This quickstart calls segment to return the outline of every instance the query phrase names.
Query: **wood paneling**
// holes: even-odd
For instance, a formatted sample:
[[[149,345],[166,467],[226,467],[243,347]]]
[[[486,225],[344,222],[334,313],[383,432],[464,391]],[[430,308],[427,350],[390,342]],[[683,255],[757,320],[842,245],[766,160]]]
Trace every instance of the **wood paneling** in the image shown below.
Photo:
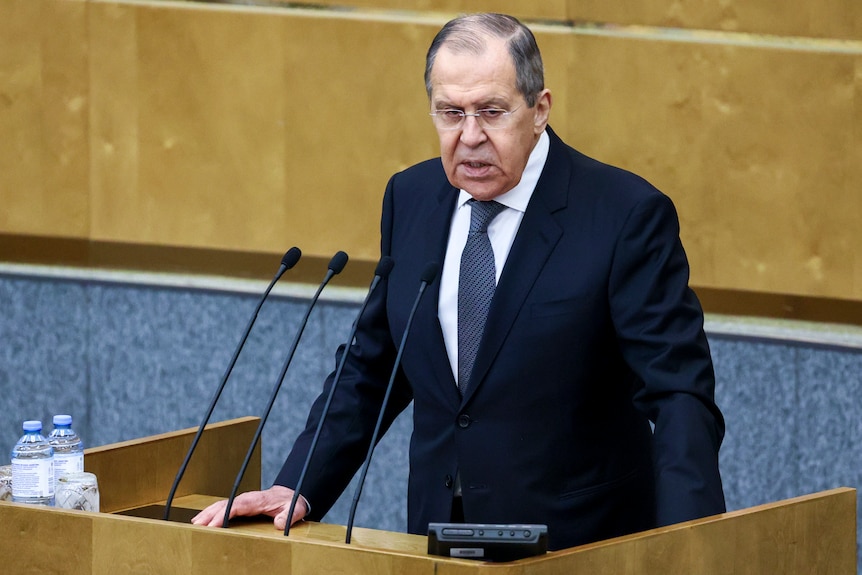
[[[412,2],[401,0],[317,0],[315,4],[333,7],[384,10],[403,10],[438,13],[445,19],[463,13],[490,11],[512,14],[522,19],[535,21],[548,20],[714,30],[809,37],[849,39],[862,39],[862,5],[856,0],[824,0],[815,3],[808,0],[724,0],[719,2],[704,0],[642,0],[638,2],[609,2],[605,0],[551,0],[539,2],[526,2],[515,0],[419,0]],[[289,0],[267,0],[268,5],[290,5]]]
[[[88,236],[89,177],[88,120],[89,113],[87,56],[86,2],[77,0],[61,2],[46,0],[8,0],[0,3],[0,207],[0,231],[80,237]]]
[[[725,0],[718,2],[703,0],[647,0],[635,3],[609,2],[602,0],[567,0],[569,19],[622,24],[716,30],[807,37],[850,39],[862,39],[862,5],[856,0],[824,0],[815,3],[803,0]]]
[[[402,0],[319,0],[313,4],[342,8],[354,8],[384,11],[396,10],[408,13],[430,13],[434,18],[441,19],[441,23],[459,14],[481,12],[495,12],[515,15],[520,18],[562,20],[566,18],[567,10],[567,0],[544,0],[540,2],[525,2],[521,0],[414,0],[409,2]],[[283,2],[276,0],[270,4],[290,4],[287,0]]]
[[[582,151],[646,177],[674,199],[681,216],[682,236],[692,265],[692,284],[704,287],[857,299],[862,298],[862,285],[855,278],[862,265],[862,254],[853,247],[862,245],[858,215],[862,210],[860,149],[862,142],[853,123],[860,103],[857,71],[862,55],[823,53],[768,49],[758,45],[732,46],[601,37],[576,36],[571,44],[577,55],[567,77],[578,79],[579,86],[569,85],[567,139]]]
[[[291,530],[290,538],[273,529],[271,523],[233,525],[230,529],[207,528],[137,518],[34,507],[0,502],[0,550],[13,573],[111,574],[115,573],[204,574],[308,573],[333,574],[351,573],[445,575],[559,575],[565,573],[589,573],[593,575],[667,575],[701,573],[737,575],[771,573],[791,575],[850,575],[856,572],[855,534],[856,490],[842,488],[554,552],[513,562],[491,563],[426,555],[425,537],[357,528],[352,545],[345,545],[339,536],[345,531],[343,526],[308,523]]]
[[[436,137],[428,117],[422,77],[425,49],[442,22],[467,7],[461,1],[424,2],[401,12],[400,2],[355,2],[352,9],[257,8],[198,3],[128,3],[97,0],[9,0],[0,4],[0,243],[12,238],[70,238],[67,262],[122,260],[102,248],[122,246],[280,256],[288,246],[298,245],[307,256],[326,260],[340,248],[368,266],[377,260],[379,211],[383,189],[390,174],[438,153]],[[857,41],[862,3],[840,0],[778,8],[774,1],[720,3],[652,1],[623,9],[617,3],[561,1],[536,5],[469,6],[471,10],[493,8],[548,22],[534,25],[545,58],[547,83],[555,96],[550,124],[571,144],[592,156],[642,174],[676,201],[695,287],[729,292],[862,302],[862,108],[862,41]],[[572,24],[564,19],[611,25]],[[649,26],[678,26],[674,32]],[[16,250],[0,244],[2,255]]]
[[[396,23],[264,13],[104,4],[94,3],[90,12],[94,69],[112,70],[94,81],[94,190],[93,239],[272,252],[274,246],[298,245],[308,254],[329,255],[348,246],[353,257],[376,260],[380,197],[388,175],[434,153],[434,137],[425,110],[421,73],[424,52],[434,28]],[[396,45],[400,58],[391,57]]]
[[[424,159],[438,155],[436,137],[429,117],[423,77],[425,51],[436,30],[436,25],[320,18],[285,19],[288,38],[305,38],[303,42],[285,43],[286,74],[291,80],[290,92],[285,103],[286,155],[284,164],[291,183],[287,190],[291,206],[283,233],[316,238],[314,253],[331,255],[336,249],[346,249],[352,257],[376,260],[379,256],[379,221],[384,187],[391,174]]]
[[[192,428],[85,450],[85,470],[96,474],[99,482],[101,511],[110,513],[144,505],[162,503],[167,499],[170,488],[198,429]],[[248,417],[208,425],[196,449],[177,491],[178,496],[194,493],[228,497],[259,423],[258,418]],[[238,492],[261,489],[260,460],[260,445],[258,442]]]

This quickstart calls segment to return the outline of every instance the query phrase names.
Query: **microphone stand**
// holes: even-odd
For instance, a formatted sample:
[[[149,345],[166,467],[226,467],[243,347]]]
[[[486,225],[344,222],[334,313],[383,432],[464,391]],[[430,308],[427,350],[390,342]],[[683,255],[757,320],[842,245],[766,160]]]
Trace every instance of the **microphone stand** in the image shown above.
[[[234,367],[240,353],[258,316],[259,311],[275,284],[287,270],[295,266],[301,256],[301,251],[296,247],[292,247],[282,258],[281,265],[260,299],[251,317],[228,365],[203,419],[200,424],[189,449],[172,484],[164,509],[163,520],[169,520],[170,509],[178,486],[182,479],[193,454],[196,449],[205,428],[211,417],[218,400]]]
[[[350,544],[352,530],[358,503],[371,460],[372,455],[378,438],[385,412],[393,387],[413,319],[420,300],[426,288],[435,279],[439,265],[435,262],[431,262],[426,267],[423,273],[419,291],[410,312],[398,350],[393,369],[386,389],[381,407],[357,487],[356,487],[348,519],[345,543]]]
[[[270,413],[302,334],[307,324],[311,312],[324,288],[333,276],[341,272],[346,264],[349,257],[342,250],[334,255],[329,264],[329,268],[325,277],[318,288],[307,309],[283,366],[278,380],[273,389],[265,411],[257,428],[240,470],[237,476],[225,509],[222,527],[227,528],[232,505],[253,453],[259,442],[263,427]]]
[[[394,264],[394,260],[385,255],[379,262],[373,279],[367,295],[353,324],[347,340],[347,345],[339,361],[330,389],[311,443],[292,498],[284,530],[284,536],[288,536],[290,529],[293,515],[312,456],[318,442],[320,434],[348,355],[350,351],[350,347],[358,327],[358,323],[369,302],[371,296],[380,281],[388,277]]]

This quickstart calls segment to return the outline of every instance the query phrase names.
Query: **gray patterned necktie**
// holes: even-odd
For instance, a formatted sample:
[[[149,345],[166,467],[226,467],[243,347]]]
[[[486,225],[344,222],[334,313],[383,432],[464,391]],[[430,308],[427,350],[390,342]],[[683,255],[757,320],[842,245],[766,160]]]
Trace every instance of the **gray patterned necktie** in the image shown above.
[[[473,366],[481,340],[490,303],[496,287],[496,270],[493,250],[487,234],[487,228],[492,219],[506,207],[494,201],[479,201],[472,199],[468,201],[471,208],[471,222],[467,240],[461,257],[458,296],[458,388],[462,395],[466,392]]]

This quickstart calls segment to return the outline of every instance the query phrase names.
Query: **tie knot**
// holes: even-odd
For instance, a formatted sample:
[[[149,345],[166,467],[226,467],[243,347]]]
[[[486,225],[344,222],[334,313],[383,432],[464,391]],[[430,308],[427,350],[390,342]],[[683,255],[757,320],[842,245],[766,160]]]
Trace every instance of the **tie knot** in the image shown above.
[[[495,216],[503,210],[505,206],[495,201],[480,201],[472,199],[468,201],[471,207],[471,216],[470,233],[485,233],[488,226]]]

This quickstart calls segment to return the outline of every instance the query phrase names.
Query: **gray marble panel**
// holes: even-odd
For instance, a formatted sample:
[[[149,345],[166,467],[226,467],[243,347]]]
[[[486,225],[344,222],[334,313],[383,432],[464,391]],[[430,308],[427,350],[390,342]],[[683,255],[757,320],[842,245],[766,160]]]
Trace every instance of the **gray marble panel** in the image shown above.
[[[797,393],[798,407],[796,433],[799,472],[798,487],[800,494],[812,493],[837,487],[862,488],[862,377],[862,351],[833,350],[817,348],[799,349],[797,367],[799,382]],[[857,518],[862,512],[862,499],[857,497]],[[857,527],[857,549],[862,543],[862,532]],[[862,557],[857,557],[857,571],[862,573]]]
[[[799,452],[800,489],[811,492],[845,486],[862,485],[862,396],[862,352],[853,353],[816,349],[801,349],[797,365],[799,381],[796,439]]]
[[[73,415],[73,426],[84,437],[88,437],[90,422],[88,403],[90,392],[88,385],[89,307],[89,293],[85,287],[75,283],[51,282],[26,278],[0,278],[0,463],[7,464],[14,444],[22,434],[22,422],[28,419],[42,420],[44,434],[50,433],[53,414],[66,413]]]
[[[734,510],[798,495],[798,458],[795,440],[796,397],[795,348],[784,345],[711,338],[710,342],[716,373],[716,400],[725,417],[726,433],[720,454],[720,464],[728,510]]]
[[[196,425],[211,394],[216,386],[233,346],[232,326],[243,322],[242,304],[229,296],[181,292],[176,290],[110,285],[93,286],[91,312],[93,329],[91,366],[93,428],[95,442],[110,443]]]
[[[94,339],[101,342],[94,353],[92,376],[99,390],[92,399],[99,443],[106,443],[198,425],[221,379],[257,301],[255,296],[122,286],[99,286],[94,297]],[[310,405],[320,392],[326,375],[335,367],[335,350],[347,337],[357,306],[321,302],[313,309],[283,380],[281,376],[309,302],[273,296],[265,303],[214,411],[212,422],[247,415],[262,416],[277,386],[278,392],[262,434],[263,486],[271,485],[293,441],[304,426]],[[406,446],[411,424],[409,418],[399,422],[377,448],[356,522],[396,530],[406,530]],[[325,520],[342,524],[346,519],[349,501],[347,494]],[[402,479],[395,489],[390,488],[399,472]]]
[[[47,423],[55,412],[69,412],[89,447],[198,425],[260,296],[256,290],[234,291],[169,285],[0,274],[0,462],[5,463],[25,418],[41,418]],[[716,369],[718,403],[726,418],[727,430],[720,457],[728,508],[734,510],[843,485],[862,487],[862,381],[862,352],[851,347],[829,348],[820,345],[717,332],[709,337]],[[346,338],[359,307],[355,301],[321,301],[314,309],[263,432],[263,485],[271,485],[326,376],[335,366],[335,350]],[[213,421],[263,413],[308,305],[308,296],[273,294],[264,306],[213,416]],[[406,529],[406,491],[412,410],[408,408],[378,445],[358,509],[355,525],[402,531]],[[324,520],[345,524],[355,488],[355,479]]]

